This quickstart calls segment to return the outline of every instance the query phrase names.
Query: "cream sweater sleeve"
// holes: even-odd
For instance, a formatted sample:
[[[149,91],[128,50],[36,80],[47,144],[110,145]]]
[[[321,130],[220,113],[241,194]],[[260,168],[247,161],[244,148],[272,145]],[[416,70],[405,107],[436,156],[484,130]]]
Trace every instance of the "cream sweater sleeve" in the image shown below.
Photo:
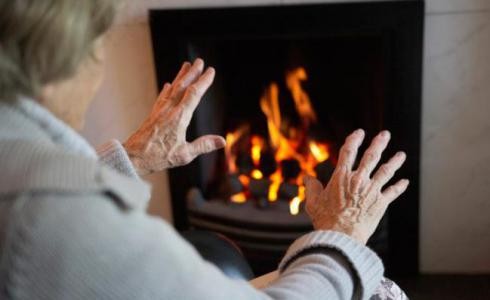
[[[134,168],[131,161],[128,156],[123,146],[118,140],[113,139],[100,146],[96,149],[100,161],[106,165],[119,172],[130,177],[135,178],[139,178],[139,177]]]

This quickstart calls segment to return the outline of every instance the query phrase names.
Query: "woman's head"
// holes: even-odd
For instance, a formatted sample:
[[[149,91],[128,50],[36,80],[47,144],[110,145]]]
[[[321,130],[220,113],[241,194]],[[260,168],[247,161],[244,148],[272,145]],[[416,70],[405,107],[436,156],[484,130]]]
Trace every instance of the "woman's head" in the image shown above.
[[[73,109],[70,113],[70,107],[77,106],[86,107],[101,79],[103,60],[101,38],[113,22],[118,0],[0,0],[0,101],[11,100],[19,96],[25,96],[35,98],[71,125],[79,128],[81,120],[66,119],[59,114],[68,114],[70,118],[81,119]],[[60,99],[64,96],[73,98],[71,99]],[[87,86],[79,89],[79,84]]]

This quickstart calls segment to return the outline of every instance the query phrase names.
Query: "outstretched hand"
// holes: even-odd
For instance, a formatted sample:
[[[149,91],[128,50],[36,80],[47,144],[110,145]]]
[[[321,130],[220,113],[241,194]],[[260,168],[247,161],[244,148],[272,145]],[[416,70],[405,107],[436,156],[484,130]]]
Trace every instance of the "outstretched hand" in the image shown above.
[[[166,83],[155,104],[149,116],[140,127],[124,144],[126,150],[139,175],[143,175],[173,167],[181,166],[189,163],[198,156],[225,147],[225,141],[223,137],[214,135],[203,136],[190,143],[186,141],[186,132],[194,112],[202,97],[214,80],[215,70],[209,66],[204,72],[204,61],[198,58],[192,65],[187,62],[183,64],[178,74],[172,83]]]
[[[332,230],[344,233],[364,244],[374,232],[386,210],[389,204],[401,195],[407,188],[409,183],[408,179],[403,179],[383,190],[384,185],[388,183],[407,158],[404,152],[399,152],[388,161],[379,167],[372,177],[371,174],[379,163],[382,153],[387,146],[390,139],[389,131],[383,131],[374,138],[370,146],[365,152],[357,169],[353,170],[358,150],[363,140],[365,135],[363,130],[357,130],[348,137],[341,149],[337,166],[326,188],[316,179],[312,177],[305,178],[306,192],[306,211],[310,215],[315,229],[324,230]]]

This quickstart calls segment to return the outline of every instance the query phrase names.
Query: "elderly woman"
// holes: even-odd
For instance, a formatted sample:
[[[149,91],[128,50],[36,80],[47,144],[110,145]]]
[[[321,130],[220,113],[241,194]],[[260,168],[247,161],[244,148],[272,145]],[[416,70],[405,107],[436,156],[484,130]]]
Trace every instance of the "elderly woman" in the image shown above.
[[[386,130],[378,135],[362,158],[357,169],[352,169],[365,133],[360,129],[349,136],[341,150],[336,171],[325,188],[315,179],[307,178],[307,209],[316,230],[295,241],[281,262],[277,279],[265,288],[256,289],[246,282],[229,279],[214,266],[206,262],[165,221],[146,215],[145,208],[150,195],[149,186],[138,176],[186,164],[197,156],[224,147],[225,141],[220,136],[204,136],[190,143],[185,140],[185,132],[196,106],[213,81],[215,71],[211,68],[204,69],[204,62],[185,63],[173,82],[166,84],[146,122],[123,144],[112,140],[97,152],[75,131],[82,127],[87,108],[102,79],[104,62],[104,34],[110,26],[116,11],[116,0],[0,0],[0,160],[2,175],[0,183],[0,298],[5,299],[350,299],[368,299],[382,279],[383,269],[381,261],[365,244],[387,208],[408,186],[408,180],[401,180],[389,187],[383,188],[405,161],[405,154],[401,152],[374,171],[391,136]]]

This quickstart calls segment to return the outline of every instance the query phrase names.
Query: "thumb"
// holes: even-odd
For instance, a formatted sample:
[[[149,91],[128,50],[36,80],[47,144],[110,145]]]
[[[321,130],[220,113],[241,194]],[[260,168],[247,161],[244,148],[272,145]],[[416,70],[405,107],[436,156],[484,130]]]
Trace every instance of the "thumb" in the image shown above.
[[[323,190],[323,186],[319,180],[311,176],[305,176],[304,179],[305,189],[305,193],[307,204],[308,205],[314,205],[315,201]]]
[[[200,155],[208,153],[225,147],[226,143],[225,139],[223,137],[216,135],[207,135],[198,138],[192,142],[187,145],[189,155],[192,156],[192,159]]]
[[[180,166],[185,165],[189,163],[194,160],[197,156],[217,150],[224,147],[226,145],[226,141],[223,137],[215,135],[207,135],[199,138],[195,140],[191,143],[187,143],[180,146],[177,150],[172,157],[173,162],[174,166]]]

